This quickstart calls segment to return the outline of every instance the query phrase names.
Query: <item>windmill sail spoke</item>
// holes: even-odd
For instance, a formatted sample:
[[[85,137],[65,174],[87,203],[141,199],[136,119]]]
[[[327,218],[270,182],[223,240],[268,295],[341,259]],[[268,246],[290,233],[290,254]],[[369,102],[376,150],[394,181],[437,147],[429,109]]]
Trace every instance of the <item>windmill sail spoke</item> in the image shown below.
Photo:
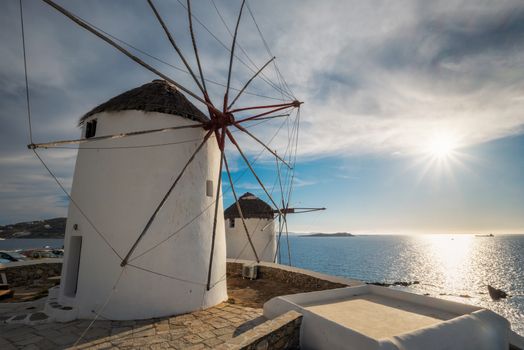
[[[206,100],[209,101],[209,98],[206,86],[202,68],[198,52],[198,50],[194,33],[192,21],[191,4],[191,0],[187,0],[187,6],[188,16],[190,35],[191,33],[192,45],[193,47],[199,73],[205,97]]]
[[[203,141],[201,143],[193,153],[187,162],[184,166],[171,186],[158,205],[149,219],[141,233],[122,261],[120,266],[124,266],[127,264],[130,257],[138,245],[140,241],[144,236],[153,222],[156,216],[163,206],[169,197],[171,193],[185,172],[188,167],[192,162],[196,156],[203,147],[210,137],[212,133],[212,129],[206,133]]]
[[[224,163],[226,167],[226,171],[229,179],[230,187],[232,191],[238,212],[242,222],[247,238],[253,252],[256,260],[259,264],[260,260],[257,253],[253,243],[246,223],[236,192],[234,185],[229,168],[227,161],[227,159],[224,154]]]
[[[281,114],[270,116],[261,117],[254,119],[250,119],[253,121],[259,121],[271,119],[285,117],[289,117],[290,115],[290,113],[285,113],[287,114]]]
[[[280,211],[279,207],[274,200],[272,196],[268,191],[263,183],[251,165],[249,161],[245,155],[235,139],[229,130],[226,130],[227,134],[228,137],[237,149],[246,164],[257,181],[268,197],[280,215],[283,215]]]
[[[240,125],[235,125],[237,128],[245,133],[255,140],[256,142],[260,144],[269,152],[289,168],[291,169],[291,166],[282,158],[274,151],[270,149],[267,145],[258,138],[245,128]]]
[[[203,94],[206,95],[205,89],[204,88],[194,73],[189,64],[185,58],[182,52],[176,43],[174,39],[162,18],[152,1],[153,0],[147,0],[148,3],[155,15],[155,16],[162,27],[168,39],[175,50],[195,82]]]
[[[192,128],[199,128],[204,126],[203,123],[189,125],[164,128],[139,131],[109,135],[87,138],[69,140],[51,141],[53,142],[34,144],[29,144],[28,148],[32,149],[41,148],[51,148],[57,146],[69,144],[80,144],[88,142],[98,141],[103,140],[123,138],[125,137],[142,135],[146,134],[163,132],[177,130]]]
[[[286,238],[288,257],[288,265],[290,266],[292,265],[291,260],[291,256],[289,238],[288,226],[287,221],[286,214],[283,214],[282,218],[283,218],[284,227],[285,227]]]
[[[279,157],[278,159],[277,155],[275,158],[277,170],[277,174],[279,185],[281,197],[281,202],[283,207],[285,206],[284,197],[284,191],[281,178],[281,174],[280,165],[278,162]]]
[[[229,111],[230,113],[234,113],[242,111],[258,109],[265,109],[281,107],[298,107],[304,102],[301,102],[297,100],[289,102],[280,104],[269,105],[255,106],[239,108]]]
[[[273,56],[273,55],[266,40],[263,35],[259,25],[255,18],[254,14],[251,8],[247,2],[246,6],[251,17],[255,25],[262,42],[269,56]],[[294,99],[293,93],[289,87],[286,81],[281,73],[279,69],[276,61],[275,60],[274,64],[277,75],[277,76],[283,85],[285,89],[281,89],[283,93],[287,94],[288,96],[292,96]]]
[[[294,214],[307,213],[317,211],[322,211],[327,209],[323,207],[319,208],[292,208],[286,207],[280,210],[285,214]]]
[[[239,13],[237,20],[234,34],[233,38],[232,47],[230,53],[227,84],[225,93],[224,98],[224,103],[223,107],[224,111],[227,109],[228,103],[228,97],[231,78],[232,69],[234,53],[235,49],[237,35],[241,17],[244,5],[245,5],[245,0],[242,0],[242,1]]]
[[[284,198],[284,192],[281,177],[280,165],[278,162],[278,158],[275,158],[276,163],[278,180],[280,189],[281,198],[282,206],[285,207]],[[279,215],[279,231],[277,244],[277,248],[275,253],[274,262],[276,262],[276,258],[280,248],[280,240],[282,232],[282,215]]]
[[[239,124],[240,123],[249,121],[254,120],[258,120],[258,118],[269,115],[276,112],[290,108],[292,108],[294,107],[289,105],[286,105],[279,107],[266,112],[261,113],[253,116],[235,121],[234,125],[235,124]]]
[[[255,63],[251,58],[245,49],[239,44],[236,44],[243,53],[251,65],[249,65],[238,56],[235,54],[235,58],[247,68],[254,73],[258,70],[258,66]],[[259,76],[260,79],[276,90],[282,94],[286,94],[290,98],[294,98],[294,97],[282,89],[262,73]],[[227,24],[220,12],[214,0],[210,0],[217,13],[222,23],[230,35],[233,37],[233,33]],[[214,35],[208,30],[212,37],[219,42],[224,49],[230,51],[228,47],[224,44]],[[207,29],[196,17],[195,19],[207,30]],[[249,10],[249,5],[246,1],[246,6]],[[274,56],[271,53],[270,56]]]
[[[81,27],[92,33],[124,54],[137,63],[175,86],[187,94],[205,105],[215,113],[221,113],[212,104],[206,101],[199,96],[156,69],[128,51],[124,48],[113,41],[113,40],[82,20],[75,15],[51,0],[41,0],[52,7],[56,10],[64,15]]]
[[[277,255],[279,258],[279,262],[280,264],[281,256],[280,252],[281,242],[281,237],[283,229],[281,215],[279,215],[279,231],[277,241],[277,245],[274,258],[273,260],[276,264],[277,259]]]
[[[216,193],[215,200],[215,204],[213,224],[211,245],[208,272],[206,288],[210,290],[213,261],[216,234],[218,217],[218,211],[220,200],[219,202],[222,180],[222,171],[225,158],[224,150],[224,146],[225,136],[224,128],[222,128],[222,133],[216,132],[217,137],[217,141],[219,144],[219,148],[221,153],[220,158],[220,162],[218,176]]]
[[[237,100],[242,94],[249,85],[262,71],[266,67],[276,58],[274,57],[273,57],[265,64],[252,76],[240,90],[237,94],[233,100],[227,107],[228,110],[231,109],[231,108]]]
[[[59,14],[107,44],[160,79],[114,97],[85,115],[79,126],[93,127],[113,117],[115,129],[111,135],[95,135],[94,128],[88,128],[83,138],[57,141],[36,144],[32,138],[27,69],[24,70],[30,134],[29,148],[39,157],[37,148],[72,148],[82,150],[77,157],[78,164],[73,179],[73,187],[93,188],[93,191],[73,191],[88,208],[85,212],[110,213],[101,217],[125,251],[118,252],[110,245],[118,260],[93,274],[84,267],[78,271],[79,286],[84,286],[86,298],[75,302],[79,317],[87,316],[100,305],[97,295],[89,292],[89,286],[101,285],[115,271],[125,271],[128,266],[141,271],[125,275],[130,285],[139,285],[144,282],[143,272],[153,275],[159,287],[149,293],[144,310],[134,308],[133,303],[140,291],[133,289],[122,290],[122,301],[106,310],[104,317],[128,319],[139,317],[154,318],[167,313],[192,312],[218,303],[227,291],[226,274],[218,277],[225,264],[224,247],[231,253],[230,235],[238,232],[233,222],[226,228],[223,221],[227,217],[240,218],[247,240],[240,233],[239,259],[249,244],[253,253],[247,258],[257,262],[284,259],[282,235],[286,234],[288,262],[291,266],[291,258],[287,214],[317,211],[325,208],[289,208],[297,155],[298,131],[301,102],[295,98],[277,67],[275,58],[268,49],[269,56],[260,59],[267,62],[261,67],[253,62],[241,45],[240,24],[245,25],[248,0],[240,0],[234,31],[230,31],[232,42],[225,45],[218,40],[228,51],[227,82],[224,86],[223,105],[215,107],[210,98],[209,84],[220,84],[205,77],[203,72],[210,73],[203,64],[206,56],[200,57],[196,34],[193,24],[203,26],[213,38],[218,39],[192,12],[191,0],[175,0],[188,10],[181,13],[182,19],[187,15],[194,59],[178,32],[162,11],[161,1],[147,0],[149,15],[165,41],[164,35],[184,65],[183,69],[172,65],[110,34],[60,5],[58,0],[41,0]],[[275,193],[276,183],[267,189],[254,166],[265,150],[274,155],[277,167],[280,196]],[[186,143],[168,155],[174,162],[166,162],[161,155],[172,150],[164,149],[160,153],[150,149],[155,157],[137,157],[134,150],[104,152],[103,159],[83,149],[126,149],[172,145]],[[136,263],[161,244],[167,254],[174,257],[194,252],[191,265],[174,266],[171,259],[147,259],[155,269]],[[144,138],[115,141],[121,138],[187,129],[189,131],[143,137],[161,138],[196,133],[194,139],[153,145],[139,145]],[[250,171],[268,199],[267,203],[249,192],[239,197],[234,183]],[[297,108],[296,131],[290,129],[291,118],[284,118],[280,126],[269,140],[257,134],[253,127],[275,118],[290,117]],[[231,141],[246,165],[237,179],[233,180],[225,150],[226,137]],[[251,162],[234,136],[234,132],[244,133],[263,147]],[[84,175],[86,169],[96,172],[98,168],[118,179],[121,189],[101,188],[97,177]],[[259,78],[283,94],[281,99],[249,92]],[[180,205],[180,195],[197,186],[208,196],[192,196],[189,201],[190,212]],[[223,171],[227,176],[235,203],[223,210]],[[279,100],[235,108],[246,94]],[[285,124],[287,128],[286,151],[277,153],[271,146]],[[200,234],[178,242],[165,243],[182,232],[189,234],[192,228],[207,228],[208,236]],[[251,70],[239,89],[234,88],[239,62]],[[179,80],[176,75],[171,78],[169,68],[164,74],[159,62],[190,75],[191,80]],[[142,223],[137,226],[133,220],[117,220],[121,213],[145,213]],[[166,287],[175,298],[184,298],[184,303],[163,303]],[[89,236],[93,230],[108,244],[88,217],[83,215],[92,227],[82,227]],[[273,64],[279,81],[274,84],[266,75]],[[160,187],[161,192],[150,201],[143,201],[141,193],[156,193]],[[162,119],[180,121],[179,126],[161,127]],[[72,207],[68,220],[84,213],[80,208]],[[236,54],[241,50],[254,67],[247,65]],[[204,106],[209,110],[209,119],[198,108]],[[184,223],[171,232],[167,231],[174,223]],[[130,156],[131,162],[116,162],[124,156]],[[158,171],[165,175],[164,181],[156,181]],[[97,259],[98,248],[90,252],[92,258]],[[99,316],[109,301],[109,297],[95,317]],[[128,133],[130,124],[144,126],[135,128]],[[275,235],[278,214],[278,243]],[[71,256],[80,260],[79,250]],[[22,37],[26,66],[25,41]],[[68,230],[68,238],[76,233]],[[197,298],[185,298],[192,293]],[[260,30],[249,8],[260,35]],[[83,334],[89,332],[92,322]],[[203,104],[194,106],[195,100]],[[152,165],[157,172],[150,172]],[[81,146],[61,147],[76,144]],[[100,201],[106,197],[112,200]]]

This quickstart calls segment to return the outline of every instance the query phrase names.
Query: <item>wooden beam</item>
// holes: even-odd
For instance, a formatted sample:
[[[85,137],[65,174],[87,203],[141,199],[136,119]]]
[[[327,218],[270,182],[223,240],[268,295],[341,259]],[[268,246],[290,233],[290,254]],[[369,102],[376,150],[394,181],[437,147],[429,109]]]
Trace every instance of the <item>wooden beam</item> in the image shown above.
[[[263,69],[269,65],[275,58],[276,57],[273,57],[265,64],[252,76],[240,90],[235,97],[231,103],[227,106],[227,110],[229,110],[234,104],[237,100],[242,94],[248,86],[254,79],[256,77],[261,73]]]
[[[239,213],[248,241],[251,247],[257,262],[259,264],[260,260],[257,253],[248,230],[245,220],[234,186],[229,168],[226,157],[224,155],[224,161],[226,168],[226,170],[232,191],[237,209]]]
[[[266,144],[259,139],[245,128],[240,125],[234,125],[240,130],[247,134],[252,138],[258,143],[262,145],[265,149],[273,155],[290,169],[292,169],[292,168],[284,159],[277,155],[277,153],[269,148]]]
[[[95,137],[78,139],[70,140],[65,140],[55,141],[44,143],[34,144],[30,144],[27,146],[29,149],[44,148],[50,148],[61,145],[72,144],[80,144],[88,142],[98,141],[102,140],[123,138],[125,137],[143,135],[145,134],[163,132],[177,130],[192,128],[197,128],[202,127],[206,124],[201,123],[199,124],[180,126],[163,128],[159,129],[155,129],[124,133],[115,134]]]
[[[146,0],[153,11],[158,21],[162,27],[169,41],[177,53],[193,79],[203,94],[206,95],[205,90],[199,81],[185,58],[166,25],[156,8],[152,1],[153,0]]]
[[[233,38],[232,47],[230,52],[230,56],[228,72],[228,76],[226,89],[224,97],[224,102],[223,107],[224,113],[227,109],[228,103],[228,97],[231,78],[232,68],[234,53],[236,42],[237,35],[241,17],[244,5],[245,5],[245,0],[242,0],[242,1],[239,13],[237,20],[234,34]]]

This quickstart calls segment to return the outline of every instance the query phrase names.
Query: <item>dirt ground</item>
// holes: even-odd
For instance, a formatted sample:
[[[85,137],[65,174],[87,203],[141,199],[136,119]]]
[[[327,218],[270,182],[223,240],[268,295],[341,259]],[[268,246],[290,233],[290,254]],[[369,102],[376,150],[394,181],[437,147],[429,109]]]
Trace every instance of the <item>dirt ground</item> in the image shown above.
[[[14,290],[14,294],[12,298],[8,298],[0,301],[0,302],[5,303],[22,302],[33,301],[39,299],[48,295],[48,289],[54,286],[54,284],[47,284],[49,285],[31,286],[27,286],[13,287],[10,289]]]
[[[257,308],[261,308],[265,302],[276,296],[291,294],[305,292],[304,288],[296,288],[284,283],[272,280],[262,279],[250,280],[235,276],[228,276],[227,282],[229,299],[228,302],[232,304],[236,304],[248,307]]]
[[[256,308],[261,308],[265,302],[277,296],[305,292],[304,288],[297,288],[281,282],[265,279],[261,279],[251,280],[236,276],[228,276],[227,281],[229,299],[227,303]],[[32,301],[47,296],[47,289],[55,285],[52,281],[44,285],[36,285],[12,288],[15,292],[12,298],[1,300],[2,303],[8,302],[19,302]]]

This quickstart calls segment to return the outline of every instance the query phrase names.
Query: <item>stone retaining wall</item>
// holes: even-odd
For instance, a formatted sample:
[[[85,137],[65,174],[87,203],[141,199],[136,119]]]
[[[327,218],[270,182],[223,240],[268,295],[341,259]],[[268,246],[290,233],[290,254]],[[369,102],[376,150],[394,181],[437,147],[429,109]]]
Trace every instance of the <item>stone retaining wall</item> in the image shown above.
[[[286,267],[276,265],[277,267],[258,265],[258,278],[278,281],[303,290],[305,291],[320,290],[345,287],[348,285],[339,283],[320,278],[299,269],[290,269]],[[0,266],[0,271],[5,272],[10,286],[27,286],[39,281],[44,281],[53,276],[60,276],[63,263],[59,262],[40,261],[36,260],[19,263],[14,263],[11,265],[4,265]],[[227,262],[227,276],[241,276],[243,263],[237,262]]]
[[[0,269],[0,272],[4,272],[6,275],[8,284],[12,287],[25,286],[33,285],[38,283],[49,284],[48,277],[60,276],[62,267],[62,262],[56,262],[52,263],[48,262],[44,262],[40,263],[36,261],[35,262],[31,261],[31,263],[24,264],[14,263],[16,266],[3,265]]]
[[[281,282],[297,288],[303,289],[305,291],[313,291],[346,287],[349,285],[325,280],[308,274],[281,268],[266,266],[262,265],[258,265],[258,278],[272,280]],[[231,262],[227,262],[227,276],[242,276],[242,267],[243,263]]]
[[[300,328],[302,320],[302,315],[295,311],[290,311],[271,320],[265,322],[216,347],[216,349],[223,350],[264,350],[268,349],[275,350],[300,349]]]

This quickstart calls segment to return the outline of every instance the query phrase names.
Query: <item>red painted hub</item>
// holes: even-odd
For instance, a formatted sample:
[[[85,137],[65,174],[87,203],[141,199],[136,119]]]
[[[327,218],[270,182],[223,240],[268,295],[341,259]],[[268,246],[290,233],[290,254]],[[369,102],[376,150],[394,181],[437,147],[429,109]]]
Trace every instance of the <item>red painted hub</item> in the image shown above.
[[[211,130],[209,129],[217,130],[231,125],[235,123],[235,119],[233,114],[229,112],[224,112],[226,113],[212,113],[212,118],[204,127],[205,130]]]

